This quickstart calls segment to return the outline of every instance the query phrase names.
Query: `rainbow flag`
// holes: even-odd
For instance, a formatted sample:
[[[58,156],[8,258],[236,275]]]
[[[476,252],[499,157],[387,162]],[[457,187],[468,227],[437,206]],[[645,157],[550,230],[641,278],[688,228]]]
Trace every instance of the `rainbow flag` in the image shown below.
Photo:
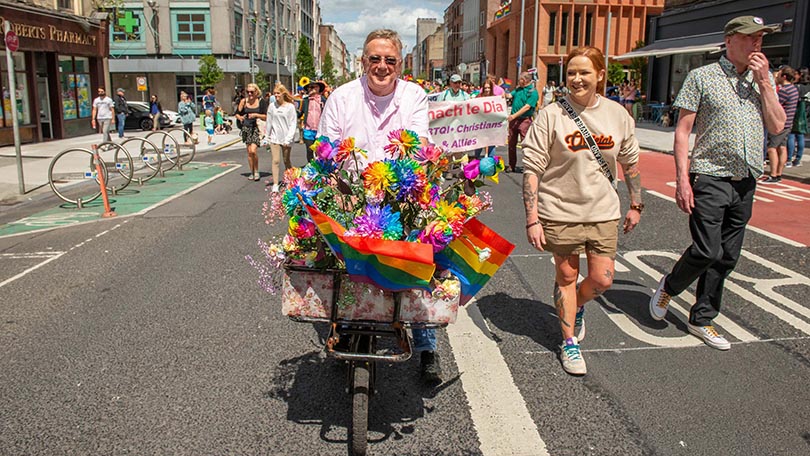
[[[511,80],[506,78],[501,78],[499,84],[503,89],[508,91],[512,89],[511,88],[513,84]]]
[[[489,281],[511,253],[515,246],[476,219],[471,219],[464,224],[462,235],[453,240],[446,248],[434,255],[434,259],[437,265],[450,271],[458,277],[461,283],[461,292],[460,305],[464,305],[482,289],[485,284]]]
[[[348,274],[353,281],[366,283],[391,292],[413,289],[431,290],[430,282],[435,270],[432,245],[428,244],[400,241],[394,241],[350,236],[344,237],[345,229],[337,222],[313,207],[305,206],[310,215],[327,243],[336,256],[345,262]]]

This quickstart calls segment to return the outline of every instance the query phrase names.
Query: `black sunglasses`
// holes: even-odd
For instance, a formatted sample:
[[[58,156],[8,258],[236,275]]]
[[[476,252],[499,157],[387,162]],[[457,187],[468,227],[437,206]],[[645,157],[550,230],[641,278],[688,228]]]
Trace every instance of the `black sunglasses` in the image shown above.
[[[388,56],[383,58],[383,57],[376,55],[372,55],[367,57],[370,63],[375,64],[379,64],[384,60],[385,64],[389,66],[395,66],[399,61],[399,59],[394,57]]]

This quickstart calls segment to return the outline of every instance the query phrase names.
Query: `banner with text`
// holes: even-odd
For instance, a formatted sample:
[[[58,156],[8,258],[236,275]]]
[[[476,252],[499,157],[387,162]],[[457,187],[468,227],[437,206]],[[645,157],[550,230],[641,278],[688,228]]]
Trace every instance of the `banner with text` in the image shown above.
[[[493,145],[498,146],[505,144],[507,136],[507,124],[508,110],[505,99],[499,96],[490,97],[474,98],[467,101],[455,102],[450,101],[436,102],[429,102],[429,129],[432,142],[448,149],[452,152],[463,152]]]

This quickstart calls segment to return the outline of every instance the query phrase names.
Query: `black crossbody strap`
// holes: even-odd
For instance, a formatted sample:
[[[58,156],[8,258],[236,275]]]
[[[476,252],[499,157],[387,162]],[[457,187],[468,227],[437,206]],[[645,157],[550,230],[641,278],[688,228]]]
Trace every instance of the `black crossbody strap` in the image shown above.
[[[613,187],[616,188],[616,182],[612,173],[609,167],[591,134],[587,127],[568,101],[566,98],[560,98],[558,101],[562,106],[570,117],[576,124],[588,145],[592,153],[596,159],[601,169],[602,173],[606,176]]]

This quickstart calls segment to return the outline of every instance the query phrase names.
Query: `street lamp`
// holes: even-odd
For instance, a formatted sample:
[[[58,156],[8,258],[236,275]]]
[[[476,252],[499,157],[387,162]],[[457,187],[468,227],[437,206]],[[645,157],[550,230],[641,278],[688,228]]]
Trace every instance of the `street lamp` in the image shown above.
[[[159,6],[156,0],[147,0],[147,4],[152,11],[151,23],[150,27],[152,31],[155,49],[156,54],[160,54],[160,46],[158,30],[159,23],[159,19],[158,12]]]
[[[256,29],[256,24],[258,13],[256,10],[250,12],[251,33],[250,38],[249,63],[250,67],[251,83],[255,83],[254,58],[255,37]]]

